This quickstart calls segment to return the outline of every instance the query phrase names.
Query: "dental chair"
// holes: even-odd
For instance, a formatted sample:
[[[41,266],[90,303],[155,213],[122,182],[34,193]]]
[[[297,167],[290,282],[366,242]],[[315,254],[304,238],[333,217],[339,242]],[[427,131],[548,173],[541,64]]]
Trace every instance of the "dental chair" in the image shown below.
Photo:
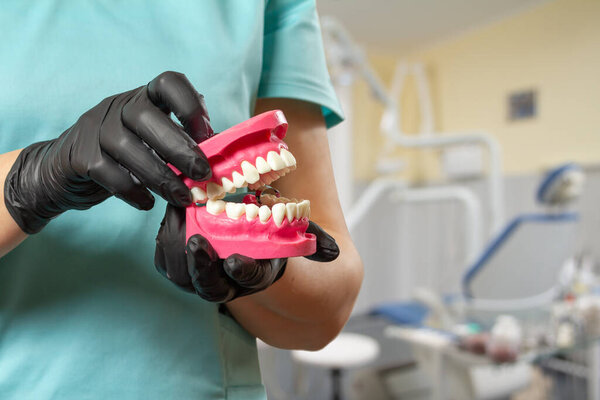
[[[568,204],[579,196],[582,190],[584,178],[581,168],[574,164],[564,164],[550,171],[540,183],[536,196],[537,203],[546,208],[545,212],[518,215],[499,232],[487,245],[473,264],[467,268],[462,279],[462,294],[451,296],[444,296],[422,288],[415,291],[415,301],[383,304],[373,309],[372,313],[402,326],[423,327],[425,332],[431,326],[442,331],[450,330],[458,322],[457,315],[461,314],[461,320],[475,321],[489,328],[499,314],[528,315],[528,311],[550,305],[560,292],[559,274],[566,261],[576,253],[575,242],[578,214],[567,210]],[[455,387],[460,386],[451,396],[458,398],[486,399],[507,396],[527,385],[531,371],[527,363],[517,363],[510,366],[503,366],[501,371],[495,367],[468,367],[452,364],[453,372],[446,377]],[[435,349],[416,345],[414,350],[417,360],[427,371]]]
[[[511,313],[544,306],[556,298],[560,289],[558,282],[558,276],[566,261],[576,253],[575,244],[578,214],[566,209],[569,203],[578,197],[582,190],[584,178],[581,168],[574,164],[565,164],[551,170],[542,181],[536,195],[536,199],[539,204],[546,207],[546,212],[518,215],[489,243],[479,258],[464,274],[462,282],[462,294],[470,316],[484,318],[485,313],[495,316],[499,313]]]

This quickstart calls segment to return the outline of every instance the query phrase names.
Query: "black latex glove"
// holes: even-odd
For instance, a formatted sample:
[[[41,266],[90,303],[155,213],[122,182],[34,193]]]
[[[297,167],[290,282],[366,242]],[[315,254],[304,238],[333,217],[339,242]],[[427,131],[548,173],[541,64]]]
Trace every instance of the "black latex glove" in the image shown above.
[[[153,208],[154,198],[149,190],[158,194],[174,205],[185,206],[191,203],[190,191],[166,164],[171,163],[186,175],[196,180],[208,179],[211,173],[207,160],[196,144],[212,134],[203,98],[182,73],[164,72],[145,86],[107,98],[81,116],[75,124],[56,139],[33,144],[23,150],[7,176],[5,187],[5,202],[9,212],[23,231],[30,234],[39,232],[51,219],[69,209],[87,209],[114,195],[139,209],[146,210]],[[184,127],[173,122],[169,116],[172,111]]]
[[[187,291],[196,293],[205,300],[222,303],[266,289],[284,274],[287,258],[273,259],[254,259],[240,255],[234,254],[224,259],[220,259],[208,241],[200,235],[194,235],[185,244],[185,210],[168,205],[156,240],[155,265],[160,273],[179,287]],[[334,239],[316,224],[311,221],[307,232],[315,234],[317,238],[317,252],[307,258],[316,261],[328,262],[336,259],[339,254],[339,249]]]

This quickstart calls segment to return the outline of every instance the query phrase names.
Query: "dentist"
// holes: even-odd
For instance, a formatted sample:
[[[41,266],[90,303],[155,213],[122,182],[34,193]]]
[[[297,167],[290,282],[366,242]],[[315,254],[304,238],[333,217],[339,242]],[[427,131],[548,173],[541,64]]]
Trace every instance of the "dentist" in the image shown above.
[[[264,399],[255,346],[255,337],[282,348],[318,349],[332,340],[346,322],[360,286],[363,268],[346,228],[336,194],[325,129],[341,121],[341,113],[327,73],[314,1],[266,1],[228,0],[209,2],[24,2],[8,0],[0,14],[4,37],[0,45],[0,151],[0,312],[0,397],[4,399],[143,398]],[[211,169],[195,145],[214,129],[219,132],[256,114],[272,109],[282,109],[290,125],[286,140],[302,168],[275,183],[286,195],[310,199],[312,219],[330,234],[313,225],[321,243],[315,257],[284,260],[217,260],[201,239],[191,245],[194,267],[202,279],[191,277],[181,233],[180,209],[191,201],[187,188],[165,167],[169,162],[194,179],[208,179]],[[267,272],[248,285],[249,274],[256,269]],[[197,87],[205,97],[211,112],[210,118]],[[153,263],[172,283],[152,268]],[[169,111],[182,123],[172,122]],[[177,290],[173,283],[193,293]]]

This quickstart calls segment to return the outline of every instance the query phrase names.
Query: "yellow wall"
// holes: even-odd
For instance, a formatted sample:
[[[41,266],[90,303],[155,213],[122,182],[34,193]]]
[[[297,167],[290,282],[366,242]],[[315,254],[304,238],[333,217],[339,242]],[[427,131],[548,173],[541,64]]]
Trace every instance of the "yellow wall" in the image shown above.
[[[401,58],[423,62],[430,79],[437,129],[443,131],[465,131],[484,130],[495,136],[503,148],[504,172],[519,173],[536,171],[567,160],[589,163],[600,162],[600,0],[554,0],[519,14]],[[365,84],[359,84],[356,89],[355,123],[357,172],[359,180],[374,177],[374,162],[382,144],[376,133],[382,108],[370,101]],[[516,122],[507,120],[507,96],[511,91],[534,88],[538,94],[538,114],[535,119]],[[416,180],[437,177],[437,152],[421,153],[402,151],[403,155],[411,165],[410,176]],[[418,126],[418,116],[413,89],[409,85],[402,99],[405,129],[414,132]],[[370,59],[378,73],[389,86],[397,55],[373,55]]]

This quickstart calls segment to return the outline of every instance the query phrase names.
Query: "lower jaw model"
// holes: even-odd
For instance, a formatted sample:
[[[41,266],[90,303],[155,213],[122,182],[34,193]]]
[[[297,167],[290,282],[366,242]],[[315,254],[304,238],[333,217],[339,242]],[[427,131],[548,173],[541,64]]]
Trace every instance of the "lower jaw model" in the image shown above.
[[[191,190],[194,203],[186,208],[186,240],[198,233],[208,240],[222,259],[235,253],[258,259],[291,257],[310,255],[316,251],[316,236],[306,232],[309,224],[310,204],[308,200],[287,199],[274,191],[266,190],[268,185],[296,168],[296,160],[283,141],[287,130],[287,122],[282,112],[277,110],[263,113],[224,131],[202,142],[199,146],[207,157],[212,170],[212,177],[208,181],[198,182],[185,177],[184,182]],[[246,187],[250,190],[240,202],[223,200],[227,194]]]

